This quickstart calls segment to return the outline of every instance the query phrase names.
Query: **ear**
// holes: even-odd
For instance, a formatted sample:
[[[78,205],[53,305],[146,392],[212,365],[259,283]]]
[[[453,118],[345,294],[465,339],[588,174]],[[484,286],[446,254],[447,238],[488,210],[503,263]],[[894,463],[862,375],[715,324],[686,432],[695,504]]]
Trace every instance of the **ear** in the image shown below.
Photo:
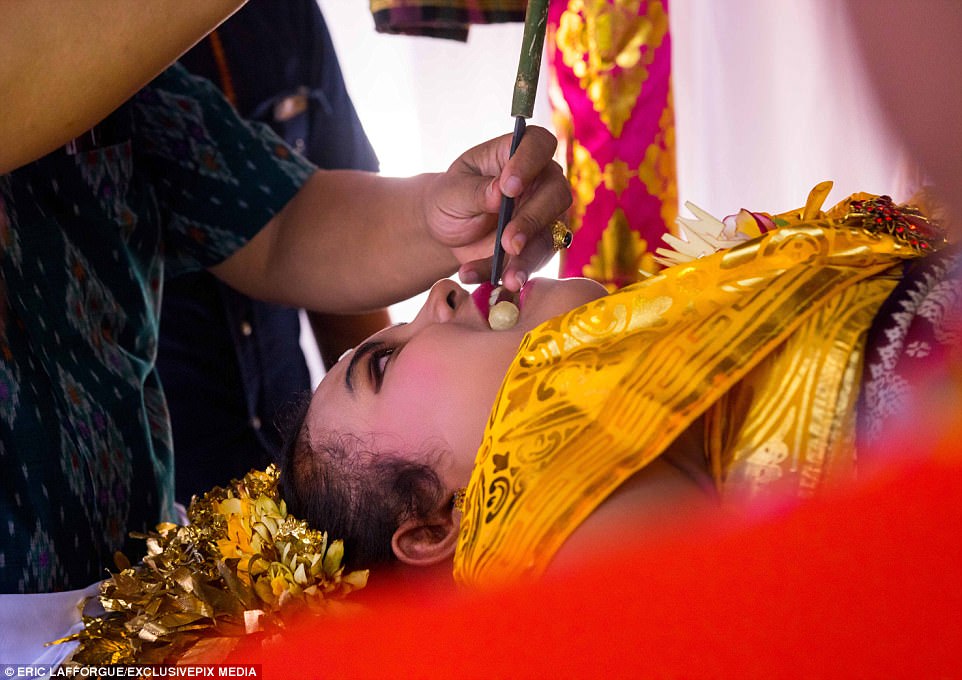
[[[399,561],[410,566],[423,567],[432,566],[453,558],[457,542],[459,525],[454,520],[452,511],[439,510],[434,516],[428,519],[415,519],[407,520],[400,525],[392,537],[392,549]]]

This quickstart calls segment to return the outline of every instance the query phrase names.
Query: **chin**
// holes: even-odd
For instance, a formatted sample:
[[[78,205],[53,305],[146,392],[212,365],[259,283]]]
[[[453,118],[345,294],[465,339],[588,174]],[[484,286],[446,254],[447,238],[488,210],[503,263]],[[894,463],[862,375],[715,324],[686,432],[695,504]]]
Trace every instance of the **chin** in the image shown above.
[[[519,304],[522,323],[532,328],[555,316],[562,314],[601,297],[607,294],[606,289],[596,281],[585,278],[568,278],[564,279],[536,278],[528,282],[522,289]]]

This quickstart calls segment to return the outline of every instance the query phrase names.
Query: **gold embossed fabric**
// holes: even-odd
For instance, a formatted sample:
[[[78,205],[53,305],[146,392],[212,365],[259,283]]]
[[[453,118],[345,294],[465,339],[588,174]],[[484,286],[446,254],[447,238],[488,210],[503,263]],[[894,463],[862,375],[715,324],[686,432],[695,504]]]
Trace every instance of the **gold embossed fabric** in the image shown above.
[[[526,336],[504,382],[489,421],[468,489],[455,564],[455,578],[464,585],[483,586],[539,576],[570,533],[620,484],[659,455],[697,418],[704,416],[706,463],[724,501],[811,496],[836,479],[849,479],[854,469],[854,410],[866,328],[900,276],[900,261],[917,256],[920,250],[901,239],[845,225],[864,223],[850,201],[805,223],[803,211],[776,217],[776,224],[790,224],[737,246],[673,268],[541,325]]]
[[[654,272],[658,269],[650,252],[674,223],[678,212],[675,163],[674,112],[671,85],[671,43],[668,0],[550,0],[547,55],[552,75],[550,91],[556,130],[563,147],[574,201],[568,217],[575,236],[572,246],[561,254],[560,276],[587,276],[604,284],[611,291],[640,280],[639,270]]]

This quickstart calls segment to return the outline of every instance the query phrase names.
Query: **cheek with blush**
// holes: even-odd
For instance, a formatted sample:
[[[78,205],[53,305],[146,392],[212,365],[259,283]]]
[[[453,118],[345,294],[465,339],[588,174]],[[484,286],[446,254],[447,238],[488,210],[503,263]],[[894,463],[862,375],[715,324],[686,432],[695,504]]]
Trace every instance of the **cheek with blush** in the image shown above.
[[[431,399],[444,396],[444,391],[447,386],[446,371],[442,370],[436,361],[418,358],[417,360],[409,361],[405,367],[403,373],[399,371],[398,377],[403,381],[404,398],[419,399]]]
[[[427,422],[426,427],[434,428],[451,450],[469,455],[467,462],[471,463],[480,443],[489,414],[506,369],[498,359],[497,344],[490,340],[480,346],[467,342],[456,355],[439,356],[436,360],[409,365],[410,385],[409,397],[412,405],[423,413],[418,418]]]

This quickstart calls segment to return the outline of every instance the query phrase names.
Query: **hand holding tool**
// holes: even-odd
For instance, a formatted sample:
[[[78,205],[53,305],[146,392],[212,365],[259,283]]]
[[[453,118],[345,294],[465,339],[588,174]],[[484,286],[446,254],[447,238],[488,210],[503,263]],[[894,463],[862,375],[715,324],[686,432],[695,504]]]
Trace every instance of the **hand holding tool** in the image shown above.
[[[532,117],[537,89],[547,22],[548,0],[529,0],[526,12],[520,59],[513,94],[511,113],[515,118],[515,125],[509,154],[513,156],[523,136],[526,125],[526,119]],[[513,213],[514,199],[503,195],[499,212],[490,283],[496,286],[500,283],[504,252],[501,242],[505,226],[510,220]]]

